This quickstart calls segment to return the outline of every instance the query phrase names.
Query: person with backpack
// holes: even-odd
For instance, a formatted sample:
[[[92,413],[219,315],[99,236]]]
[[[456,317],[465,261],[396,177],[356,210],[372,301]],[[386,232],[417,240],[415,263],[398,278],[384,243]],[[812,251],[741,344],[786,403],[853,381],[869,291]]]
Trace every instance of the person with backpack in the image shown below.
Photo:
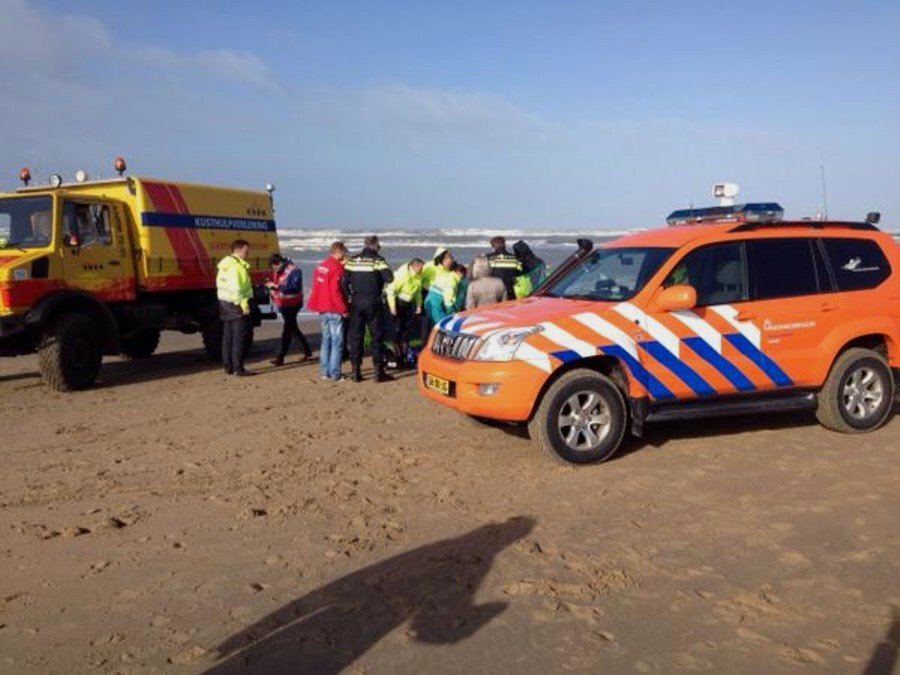
[[[302,361],[308,360],[313,354],[308,342],[297,324],[297,317],[303,306],[303,289],[302,272],[291,260],[276,253],[271,255],[269,262],[272,270],[271,278],[266,284],[272,300],[282,317],[283,323],[281,338],[278,351],[271,363],[276,366],[282,366],[286,355],[290,348],[293,337],[297,338],[303,351]]]

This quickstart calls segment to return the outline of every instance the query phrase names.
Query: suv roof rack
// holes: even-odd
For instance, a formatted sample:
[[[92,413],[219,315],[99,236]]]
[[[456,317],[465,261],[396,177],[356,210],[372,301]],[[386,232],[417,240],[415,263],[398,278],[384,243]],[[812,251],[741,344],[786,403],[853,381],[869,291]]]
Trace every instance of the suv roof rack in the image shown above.
[[[691,208],[673,211],[666,219],[669,226],[681,226],[714,222],[737,222],[741,223],[752,222],[778,222],[783,218],[784,210],[778,203],[771,202],[751,203],[735,205],[725,205],[695,209]]]
[[[787,221],[781,221],[770,224],[783,228],[787,227],[820,229],[831,228],[842,228],[855,230],[872,231],[880,231],[880,228],[869,222],[841,221],[820,221],[811,220]],[[764,222],[750,222],[749,221],[740,224],[728,232],[738,232],[754,230],[761,226],[768,224]]]

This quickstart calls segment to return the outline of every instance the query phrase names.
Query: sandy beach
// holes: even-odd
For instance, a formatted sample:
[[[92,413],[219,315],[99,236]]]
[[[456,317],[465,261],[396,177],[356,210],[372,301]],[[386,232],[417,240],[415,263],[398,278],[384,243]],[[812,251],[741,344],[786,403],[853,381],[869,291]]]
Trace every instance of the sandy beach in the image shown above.
[[[0,417],[4,431],[0,487],[0,673],[330,673],[345,669],[357,673],[736,672],[890,672],[900,639],[900,418],[874,434],[842,437],[818,427],[809,415],[658,425],[607,464],[577,469],[555,465],[535,451],[521,430],[511,427],[483,427],[420,398],[412,374],[386,385],[322,382],[313,362],[274,369],[267,365],[275,327],[269,326],[253,357],[254,378],[228,379],[198,351],[199,337],[165,334],[160,354],[140,363],[108,358],[96,389],[69,395],[48,392],[38,380],[35,357],[0,360]]]

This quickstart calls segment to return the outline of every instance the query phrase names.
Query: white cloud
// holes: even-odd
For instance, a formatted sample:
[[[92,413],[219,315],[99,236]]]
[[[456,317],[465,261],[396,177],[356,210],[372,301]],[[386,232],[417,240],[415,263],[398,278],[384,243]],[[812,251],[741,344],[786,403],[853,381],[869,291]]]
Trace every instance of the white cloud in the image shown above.
[[[504,97],[489,93],[456,91],[447,89],[414,87],[402,84],[367,86],[361,89],[306,92],[300,94],[298,106],[300,120],[306,120],[337,136],[366,138],[370,140],[400,143],[413,149],[423,149],[435,143],[447,142],[471,144],[486,147],[527,145],[545,140],[552,129],[552,125],[535,114],[519,108]]]

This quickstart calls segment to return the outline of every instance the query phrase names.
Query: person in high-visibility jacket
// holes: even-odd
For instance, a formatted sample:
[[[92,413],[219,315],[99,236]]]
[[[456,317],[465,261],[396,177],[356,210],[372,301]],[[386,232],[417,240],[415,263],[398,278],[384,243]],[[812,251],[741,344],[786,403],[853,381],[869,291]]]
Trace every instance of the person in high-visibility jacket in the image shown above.
[[[393,282],[386,286],[385,290],[389,311],[395,322],[395,346],[398,362],[402,364],[409,346],[410,329],[416,317],[421,315],[423,306],[422,279],[422,271],[425,263],[421,259],[415,258],[395,270]]]
[[[428,290],[437,273],[438,269],[441,265],[441,260],[449,251],[446,247],[440,246],[437,247],[433,256],[424,265],[421,275],[423,294],[427,293]]]
[[[429,328],[448,316],[453,312],[459,280],[458,275],[453,272],[454,260],[449,251],[445,251],[436,261],[435,275],[429,287],[425,300],[425,312],[428,320]]]
[[[251,315],[250,302],[253,297],[253,289],[250,274],[250,266],[246,259],[249,252],[249,243],[245,240],[239,239],[232,242],[230,255],[224,257],[217,265],[216,285],[219,313],[223,326],[222,357],[225,374],[229,375],[246,376],[251,374],[244,367],[246,343],[251,329]]]
[[[522,266],[515,256],[507,251],[505,238],[501,236],[496,236],[489,240],[493,251],[486,256],[491,270],[491,275],[502,280],[506,290],[506,300],[516,300],[515,286],[515,278],[522,273]]]
[[[514,287],[516,298],[522,298],[530,296],[547,278],[547,267],[543,260],[534,254],[526,242],[520,240],[513,245],[513,251],[522,268],[522,273],[515,278]]]

